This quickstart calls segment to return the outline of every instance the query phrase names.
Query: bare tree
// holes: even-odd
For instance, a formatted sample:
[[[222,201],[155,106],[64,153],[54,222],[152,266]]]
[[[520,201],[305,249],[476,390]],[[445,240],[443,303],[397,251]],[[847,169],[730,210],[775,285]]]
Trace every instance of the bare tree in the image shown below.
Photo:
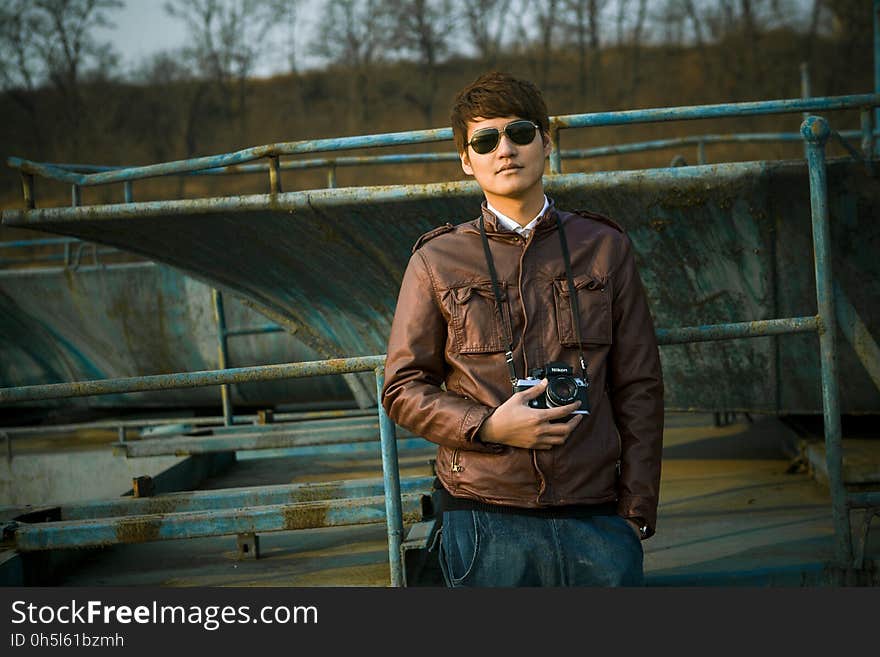
[[[552,62],[555,38],[555,30],[557,23],[560,4],[559,0],[548,0],[544,3],[540,3],[534,8],[535,18],[539,32],[540,46],[540,86],[547,89],[550,68]]]
[[[201,76],[213,82],[229,117],[238,116],[240,137],[244,139],[247,113],[247,81],[253,74],[256,65],[267,44],[267,33],[285,18],[290,0],[198,0],[169,0],[164,6],[168,14],[185,22],[192,39],[192,45],[184,49],[184,53]]]
[[[83,77],[88,73],[106,75],[115,64],[115,54],[108,43],[96,41],[93,33],[95,28],[110,26],[109,12],[122,6],[120,0],[35,0],[31,2],[13,0],[0,11],[0,77],[4,89],[27,113],[31,121],[37,121],[37,108],[33,106],[33,92],[40,86],[48,82],[59,95],[74,157],[78,156],[82,127],[85,122],[87,111],[82,89]]]
[[[694,37],[694,44],[699,54],[703,69],[703,78],[706,83],[713,79],[712,70],[712,64],[706,40],[704,22],[702,17],[693,0],[682,0],[684,10],[690,20]]]
[[[388,15],[381,0],[329,0],[325,7],[317,32],[311,44],[314,51],[332,64],[340,65],[351,70],[349,89],[349,113],[350,129],[358,128],[359,124],[369,120],[371,92],[369,76],[371,67],[380,57],[388,23]]]
[[[578,54],[578,67],[579,89],[581,96],[586,96],[589,92],[592,96],[599,88],[597,79],[600,73],[601,65],[601,15],[608,0],[567,0],[567,9],[572,15]]]
[[[38,117],[38,107],[34,96],[42,71],[37,43],[33,36],[37,28],[37,17],[28,8],[31,3],[26,0],[12,0],[9,4],[0,8],[0,84],[2,89],[26,114],[30,127],[30,134],[34,137],[38,152],[44,153],[44,145],[42,127]]]
[[[504,44],[505,32],[510,14],[510,0],[460,0],[461,4],[460,10],[469,34],[471,43],[486,66],[490,68],[495,66]]]
[[[418,79],[410,81],[404,94],[405,99],[419,109],[428,125],[433,121],[433,108],[439,83],[438,74],[438,63],[448,53],[449,38],[455,28],[456,22],[451,0],[430,1],[426,0],[385,0],[384,9],[392,24],[392,43],[398,52],[412,56],[417,64],[419,75]]]
[[[632,34],[632,62],[629,91],[629,97],[632,102],[635,98],[636,92],[641,83],[641,59],[642,45],[645,34],[645,24],[647,13],[647,0],[639,0],[639,4],[637,12],[635,25]]]

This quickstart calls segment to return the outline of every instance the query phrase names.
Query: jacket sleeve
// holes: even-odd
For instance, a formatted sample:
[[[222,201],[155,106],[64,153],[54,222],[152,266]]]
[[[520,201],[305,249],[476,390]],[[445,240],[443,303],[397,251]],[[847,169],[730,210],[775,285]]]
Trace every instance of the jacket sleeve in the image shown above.
[[[427,265],[421,252],[417,250],[411,258],[403,278],[388,343],[382,403],[390,418],[397,424],[431,441],[451,448],[487,452],[496,451],[496,447],[479,441],[476,436],[482,424],[494,410],[475,401],[445,390],[442,386],[445,379],[446,362],[444,357],[447,334],[447,322],[440,309]]]
[[[648,537],[655,532],[659,493],[664,412],[664,390],[661,366],[653,321],[642,282],[636,267],[632,244],[627,236],[623,235],[622,261],[613,273],[613,333],[609,372],[609,394],[621,442],[621,473],[618,485],[618,514],[627,518],[642,518],[648,527]]]

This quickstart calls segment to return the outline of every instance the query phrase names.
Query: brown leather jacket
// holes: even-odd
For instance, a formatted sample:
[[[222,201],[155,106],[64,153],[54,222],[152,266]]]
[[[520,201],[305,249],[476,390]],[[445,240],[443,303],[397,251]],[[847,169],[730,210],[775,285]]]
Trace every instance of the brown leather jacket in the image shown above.
[[[483,214],[504,303],[501,316],[497,311],[477,221],[440,227],[420,237],[404,275],[388,344],[382,404],[397,424],[438,444],[437,475],[450,494],[488,503],[530,508],[615,502],[620,516],[643,519],[654,534],[659,487],[663,417],[663,384],[654,326],[629,239],[615,222],[594,213],[559,213],[567,237],[580,310],[581,337],[588,366],[591,415],[585,417],[564,444],[545,451],[482,443],[476,436],[484,420],[513,392],[505,359],[507,336],[513,336],[515,368],[520,378],[551,361],[562,361],[580,370],[564,266],[552,203],[527,239],[500,226],[484,203]]]

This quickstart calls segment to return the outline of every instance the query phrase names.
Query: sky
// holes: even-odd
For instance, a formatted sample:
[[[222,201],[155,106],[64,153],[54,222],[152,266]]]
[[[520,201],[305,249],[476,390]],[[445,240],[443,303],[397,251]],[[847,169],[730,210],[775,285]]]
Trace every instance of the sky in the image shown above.
[[[123,69],[128,70],[137,66],[150,56],[164,50],[172,50],[183,46],[186,42],[187,32],[183,21],[169,16],[163,7],[165,0],[123,0],[125,7],[109,13],[115,28],[96,30],[96,35],[99,39],[109,41],[120,55]],[[318,0],[299,0],[299,23],[296,38],[300,44],[305,40],[308,32],[315,19]],[[265,76],[274,73],[264,63],[261,69],[258,65],[256,76]],[[303,57],[301,47],[299,57],[301,66],[306,67],[314,63]]]

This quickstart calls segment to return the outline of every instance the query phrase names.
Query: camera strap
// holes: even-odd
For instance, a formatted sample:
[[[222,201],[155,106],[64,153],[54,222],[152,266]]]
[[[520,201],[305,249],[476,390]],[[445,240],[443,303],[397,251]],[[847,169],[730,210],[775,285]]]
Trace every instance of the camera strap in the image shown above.
[[[589,381],[581,336],[579,317],[580,317],[579,306],[571,268],[570,257],[567,242],[560,218],[557,212],[556,220],[567,280],[573,322],[578,345],[582,379],[589,387]],[[503,303],[494,262],[485,230],[484,219],[482,213],[479,222],[479,228],[498,313],[501,319],[503,330],[508,343],[508,348],[505,356],[510,374],[512,386],[515,386],[518,379],[514,365],[512,336],[507,333],[503,313]]]
[[[509,371],[512,388],[515,387],[518,380],[513,357],[513,350],[512,335],[507,333],[506,324],[504,320],[503,305],[494,262],[485,231],[484,218],[481,213],[479,225],[485,256],[487,263],[498,313],[508,346],[505,356],[505,358]]]
[[[577,293],[574,284],[567,241],[560,218],[557,212],[556,217],[557,225],[563,257],[565,268],[570,300],[570,306],[572,314],[572,319],[578,344],[580,362],[582,373],[582,378],[585,384],[589,387],[589,381],[586,363],[583,350],[583,344],[580,327],[580,314]]]

